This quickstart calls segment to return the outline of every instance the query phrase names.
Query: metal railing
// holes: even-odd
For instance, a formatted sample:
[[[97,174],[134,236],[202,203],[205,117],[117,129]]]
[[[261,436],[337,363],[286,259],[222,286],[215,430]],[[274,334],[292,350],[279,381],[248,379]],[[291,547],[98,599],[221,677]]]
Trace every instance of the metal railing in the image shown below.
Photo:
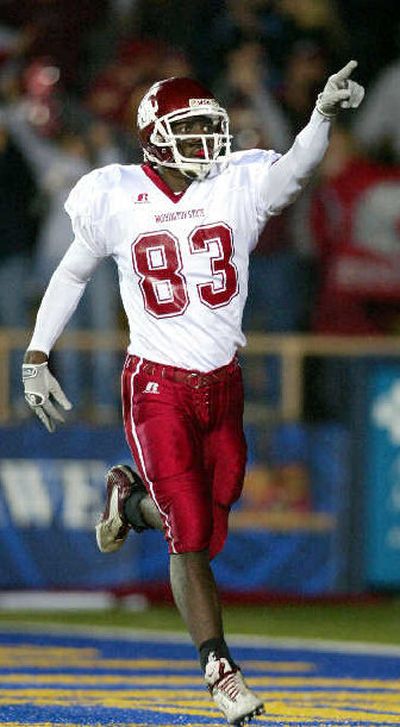
[[[400,337],[392,336],[331,336],[302,334],[298,335],[275,335],[254,333],[248,336],[248,345],[245,351],[248,356],[263,355],[274,355],[279,356],[281,363],[281,393],[279,407],[277,415],[282,421],[298,421],[301,417],[303,409],[304,383],[304,364],[306,359],[310,357],[327,358],[347,358],[360,359],[368,357],[377,358],[400,358]]]
[[[400,358],[400,338],[393,336],[328,336],[301,334],[297,335],[278,335],[251,333],[247,335],[248,345],[242,352],[245,357],[278,356],[281,363],[281,376],[280,399],[274,411],[276,417],[284,421],[298,421],[302,417],[304,388],[304,364],[307,357],[356,358]],[[4,424],[12,420],[11,395],[10,388],[11,354],[15,351],[23,352],[29,342],[29,333],[23,330],[9,329],[0,329],[0,424]],[[59,351],[73,348],[81,352],[92,353],[103,351],[125,351],[127,344],[127,335],[123,332],[96,332],[87,330],[65,332],[54,350]]]

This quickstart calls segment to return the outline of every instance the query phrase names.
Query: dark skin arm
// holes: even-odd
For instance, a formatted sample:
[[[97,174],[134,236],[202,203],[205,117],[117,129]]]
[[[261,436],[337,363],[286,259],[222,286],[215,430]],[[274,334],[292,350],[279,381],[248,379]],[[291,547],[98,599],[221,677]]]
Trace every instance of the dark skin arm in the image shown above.
[[[48,361],[48,356],[44,352],[40,351],[29,350],[25,354],[24,359],[24,363],[29,364],[37,364],[44,363]]]

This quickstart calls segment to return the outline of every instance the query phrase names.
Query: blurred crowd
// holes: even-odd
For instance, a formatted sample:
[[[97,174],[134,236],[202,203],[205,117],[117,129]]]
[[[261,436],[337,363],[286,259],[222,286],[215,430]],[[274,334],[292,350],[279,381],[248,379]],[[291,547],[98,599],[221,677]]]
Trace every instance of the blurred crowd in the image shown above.
[[[30,328],[38,302],[52,271],[71,241],[70,223],[62,207],[70,189],[89,169],[115,162],[140,163],[142,156],[135,135],[135,117],[139,101],[153,81],[171,76],[192,75],[210,86],[230,113],[234,150],[256,147],[285,151],[308,119],[327,77],[353,57],[359,61],[356,77],[366,88],[366,99],[357,112],[345,112],[333,130],[330,147],[317,176],[295,205],[267,225],[251,262],[250,296],[245,314],[245,329],[273,332],[366,333],[394,334],[400,332],[400,9],[395,0],[219,0],[19,0],[1,0],[0,13],[0,327]],[[95,275],[72,323],[75,328],[114,329],[123,326],[111,265],[104,263]],[[91,379],[100,413],[106,418],[118,393],[103,384],[120,364],[109,354],[96,355]],[[64,384],[71,398],[81,389],[80,379],[85,376],[79,356],[71,352],[59,358]]]

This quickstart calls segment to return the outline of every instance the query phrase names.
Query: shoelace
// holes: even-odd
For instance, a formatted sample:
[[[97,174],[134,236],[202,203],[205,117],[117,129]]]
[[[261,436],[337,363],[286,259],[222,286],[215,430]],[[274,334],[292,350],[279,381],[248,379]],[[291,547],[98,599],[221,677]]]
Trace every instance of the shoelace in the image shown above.
[[[222,677],[214,686],[222,691],[234,702],[240,692],[240,688],[237,682],[237,678],[236,673],[232,671]]]

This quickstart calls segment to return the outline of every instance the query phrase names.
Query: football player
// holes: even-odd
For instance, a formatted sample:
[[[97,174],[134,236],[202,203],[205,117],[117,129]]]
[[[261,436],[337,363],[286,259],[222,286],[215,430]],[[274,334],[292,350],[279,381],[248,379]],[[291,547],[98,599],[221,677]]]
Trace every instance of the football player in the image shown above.
[[[243,386],[236,350],[246,342],[240,326],[247,293],[248,258],[265,223],[295,199],[322,158],[327,147],[331,121],[341,108],[358,107],[364,94],[363,88],[349,77],[358,63],[352,61],[328,79],[309,121],[285,155],[257,149],[231,154],[228,113],[205,87],[190,78],[170,78],[154,84],[145,95],[138,109],[137,127],[144,154],[143,165],[112,165],[87,173],[72,190],[66,204],[75,238],[53,275],[41,303],[22,369],[26,400],[50,432],[72,406],[48,367],[48,354],[73,313],[99,260],[110,255],[118,266],[120,290],[130,329],[130,340],[122,376],[122,399],[125,434],[139,473],[126,465],[115,465],[107,475],[105,509],[95,532],[100,551],[111,554],[123,545],[131,529],[159,528],[164,534],[170,552],[170,579],[174,599],[197,649],[206,684],[229,723],[239,725],[263,711],[262,701],[250,690],[224,639],[221,607],[210,562],[222,548],[226,539],[230,507],[241,495],[246,459],[246,446],[243,431]]]

